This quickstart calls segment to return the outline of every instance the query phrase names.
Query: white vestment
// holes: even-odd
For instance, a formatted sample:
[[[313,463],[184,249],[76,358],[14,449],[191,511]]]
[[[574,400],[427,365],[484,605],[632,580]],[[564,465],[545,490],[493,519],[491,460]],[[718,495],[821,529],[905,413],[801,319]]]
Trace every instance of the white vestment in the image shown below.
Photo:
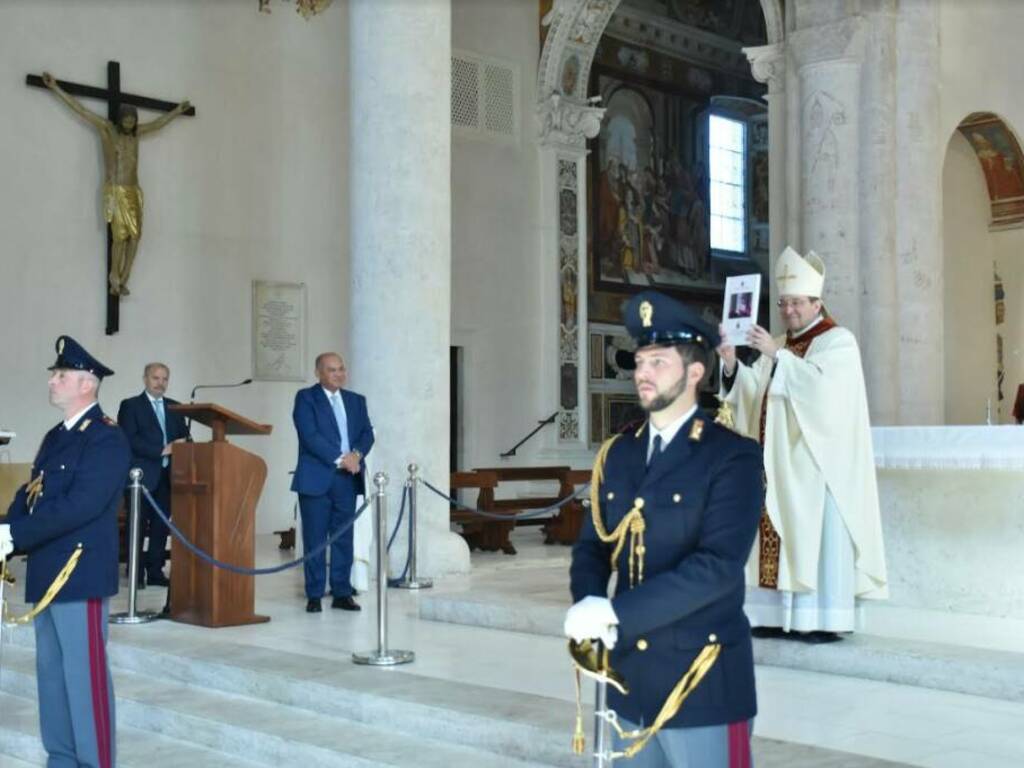
[[[758,589],[760,541],[756,541],[747,567],[748,615],[754,625],[781,626],[786,629],[844,631],[853,629],[853,598],[884,599],[888,594],[875,470],[865,388],[858,346],[852,332],[836,326],[813,339],[803,358],[781,347],[777,353],[773,377],[771,359],[762,355],[750,368],[738,362],[735,381],[724,401],[733,407],[736,430],[759,440],[762,399],[768,397],[764,443],[767,515],[781,540],[777,590]],[[852,551],[852,572],[846,575],[836,572],[835,565],[851,558],[842,554]]]

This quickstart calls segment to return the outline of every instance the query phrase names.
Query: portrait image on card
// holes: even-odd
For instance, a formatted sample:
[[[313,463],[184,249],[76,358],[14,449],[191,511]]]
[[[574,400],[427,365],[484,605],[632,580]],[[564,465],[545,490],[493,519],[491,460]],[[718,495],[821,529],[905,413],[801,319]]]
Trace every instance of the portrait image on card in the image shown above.
[[[746,346],[749,330],[756,324],[760,294],[761,274],[754,274],[726,277],[722,319],[723,333],[723,341],[732,346]]]

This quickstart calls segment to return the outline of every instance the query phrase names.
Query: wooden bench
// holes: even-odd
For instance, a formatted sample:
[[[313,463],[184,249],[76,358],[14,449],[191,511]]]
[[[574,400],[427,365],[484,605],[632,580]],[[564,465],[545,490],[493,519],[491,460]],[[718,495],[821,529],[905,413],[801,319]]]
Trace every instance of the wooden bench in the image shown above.
[[[515,524],[514,520],[496,520],[485,518],[453,505],[450,512],[450,521],[461,526],[461,534],[469,546],[471,551],[477,549],[484,551],[502,551],[508,554],[515,554],[516,550],[510,542],[509,536]],[[474,505],[476,509],[496,513],[494,491],[498,484],[498,478],[494,472],[485,471],[451,472],[450,480],[451,496],[456,496],[457,491],[463,489],[480,489]]]
[[[561,507],[556,516],[547,520],[544,524],[545,544],[559,543],[565,545],[573,545],[578,538],[586,510],[582,504],[584,497],[574,499]],[[592,473],[591,469],[581,470],[574,470],[570,469],[563,473],[560,479],[559,498],[565,498],[571,495],[581,486],[590,482]]]
[[[478,468],[470,472],[452,473],[452,488],[479,488],[481,492],[476,505],[479,509],[512,517],[524,511],[547,508],[572,495],[576,487],[589,481],[590,470],[574,470],[566,466],[548,467],[500,467]],[[462,526],[462,533],[472,549],[479,548],[485,551],[502,551],[508,554],[517,553],[508,536],[516,525],[542,525],[546,543],[573,544],[578,536],[582,521],[583,507],[577,499],[548,516],[524,520],[489,520],[462,510],[452,512],[451,521]],[[556,495],[495,499],[495,488],[518,482],[554,481],[558,483]]]

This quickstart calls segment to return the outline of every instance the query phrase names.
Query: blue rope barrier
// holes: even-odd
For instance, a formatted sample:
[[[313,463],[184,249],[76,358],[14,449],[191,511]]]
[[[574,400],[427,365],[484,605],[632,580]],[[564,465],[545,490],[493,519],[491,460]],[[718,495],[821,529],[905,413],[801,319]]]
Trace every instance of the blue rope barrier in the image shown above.
[[[158,505],[148,490],[143,486],[142,491],[152,508],[166,525],[173,535],[192,553],[212,566],[238,574],[255,576],[277,573],[301,565],[307,560],[317,556],[323,552],[355,524],[355,522],[370,504],[373,497],[367,498],[359,509],[355,513],[352,519],[333,533],[322,543],[300,558],[275,566],[263,568],[247,568],[220,561],[197,547],[194,543],[188,540],[184,535]]]
[[[522,512],[517,514],[500,514],[477,509],[464,504],[442,492],[428,481],[421,478],[418,480],[434,493],[460,509],[485,518],[506,521],[512,521],[543,517],[551,514],[579,497],[590,489],[590,483],[585,484],[572,494],[543,509]]]
[[[402,496],[398,518],[391,534],[389,537],[387,545],[387,550],[390,551],[402,522],[404,516],[408,491],[408,486],[403,486]]]
[[[407,556],[401,575],[395,578],[388,578],[388,586],[392,587],[404,580],[408,572],[411,559],[411,551],[412,529],[413,520],[410,515],[409,523],[407,527],[408,533]],[[409,486],[404,484],[403,488],[402,499],[398,518],[387,545],[387,549],[390,554],[391,547],[397,535],[405,513],[407,499],[409,495]]]

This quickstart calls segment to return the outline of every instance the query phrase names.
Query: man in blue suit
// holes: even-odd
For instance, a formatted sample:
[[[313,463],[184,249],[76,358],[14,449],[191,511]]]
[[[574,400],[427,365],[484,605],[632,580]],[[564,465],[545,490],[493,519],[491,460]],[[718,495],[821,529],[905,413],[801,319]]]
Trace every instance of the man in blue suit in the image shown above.
[[[625,322],[636,343],[634,380],[647,422],[604,443],[595,464],[590,515],[574,548],[570,575],[573,601],[565,620],[565,633],[576,641],[599,639],[610,650],[609,665],[627,681],[627,695],[610,688],[608,702],[627,730],[645,727],[649,740],[636,756],[622,764],[635,767],[720,768],[750,764],[750,727],[757,710],[750,628],[743,611],[745,564],[758,528],[764,494],[761,451],[757,443],[724,428],[697,407],[697,393],[718,342],[717,333],[688,308],[654,291],[637,294],[627,307]],[[680,707],[679,691],[689,687],[683,679],[690,672],[698,682]],[[618,571],[615,595],[608,599],[609,578]],[[660,716],[664,724],[658,731],[649,728]],[[628,746],[620,736],[618,748]]]
[[[51,765],[111,767],[116,764],[113,687],[106,655],[108,598],[118,592],[117,507],[129,468],[130,449],[124,434],[103,413],[97,401],[101,378],[114,374],[67,335],[56,340],[57,358],[48,382],[50,403],[63,411],[63,420],[46,434],[32,465],[30,482],[19,489],[0,527],[0,559],[16,548],[28,554],[25,600],[35,604],[36,665],[41,737]],[[62,587],[57,576],[66,567],[72,570]]]
[[[365,493],[365,457],[373,445],[373,433],[364,396],[342,389],[347,380],[347,371],[343,359],[337,353],[322,353],[316,359],[315,368],[319,383],[296,393],[293,418],[298,437],[298,460],[291,489],[299,494],[304,552],[308,552],[323,544],[330,535],[354,519],[356,496]],[[358,612],[360,606],[355,602],[350,578],[353,561],[353,532],[351,525],[330,547],[330,582],[333,608]],[[326,585],[326,555],[322,553],[305,563],[306,612],[319,612]]]
[[[145,366],[143,379],[144,391],[138,395],[121,401],[117,421],[132,447],[132,466],[143,470],[143,483],[165,514],[171,516],[170,468],[173,443],[187,440],[189,433],[184,417],[168,409],[179,402],[165,396],[169,380],[169,367],[162,363],[154,362]],[[169,582],[163,572],[168,534],[167,526],[151,507],[148,500],[143,500],[140,541],[148,530],[148,549],[140,565],[139,576],[140,585],[168,586]]]

